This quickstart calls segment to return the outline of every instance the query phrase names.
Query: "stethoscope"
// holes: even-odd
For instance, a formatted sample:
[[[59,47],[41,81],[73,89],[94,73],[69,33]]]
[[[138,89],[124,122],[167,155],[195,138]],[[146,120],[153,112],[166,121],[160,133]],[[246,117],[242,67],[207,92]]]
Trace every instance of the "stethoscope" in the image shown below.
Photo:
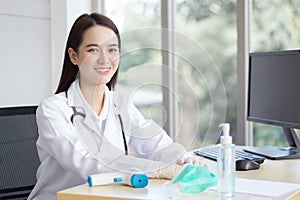
[[[125,135],[123,123],[122,119],[120,114],[115,115],[118,117],[120,123],[121,129],[123,140],[124,143],[125,155],[128,155],[128,149]],[[84,118],[86,117],[85,113],[84,113],[77,111],[76,107],[75,106],[71,106],[72,110],[73,110],[73,114],[71,115],[70,119],[73,125],[74,123],[74,119],[76,116],[80,116]],[[66,98],[67,96],[67,91],[66,93]],[[116,106],[115,104],[114,106]]]

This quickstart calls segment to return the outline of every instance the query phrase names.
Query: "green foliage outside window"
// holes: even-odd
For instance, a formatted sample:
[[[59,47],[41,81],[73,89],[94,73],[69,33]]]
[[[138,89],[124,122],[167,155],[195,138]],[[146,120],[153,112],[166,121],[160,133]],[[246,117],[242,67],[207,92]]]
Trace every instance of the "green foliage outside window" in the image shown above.
[[[175,21],[176,32],[185,36],[194,41],[206,51],[216,65],[223,79],[227,98],[226,121],[231,123],[232,131],[233,135],[236,135],[237,117],[237,41],[237,6],[236,8],[237,0],[176,0],[176,17]],[[300,0],[253,0],[252,5],[251,28],[251,47],[250,51],[263,51],[282,50],[300,48]],[[157,49],[143,49],[136,51],[125,52],[132,49],[137,42],[142,46],[148,46],[153,40],[151,35],[144,35],[137,32],[130,33],[130,31],[141,28],[152,27],[161,28],[161,5],[160,0],[153,1],[141,0],[135,0],[127,6],[131,9],[131,12],[123,12],[126,19],[121,31],[124,33],[129,32],[123,40],[124,48],[122,51],[127,53],[122,58],[120,71],[121,75],[138,66],[149,63],[162,64],[161,52]],[[181,77],[178,82],[179,96],[183,103],[182,108],[192,113],[194,111],[188,107],[186,103],[190,94],[185,93],[184,85],[180,80],[185,79],[194,89],[197,101],[201,112],[201,116],[192,116],[184,117],[188,119],[185,123],[189,123],[189,118],[196,117],[201,117],[201,123],[198,128],[192,123],[189,128],[185,128],[186,132],[180,132],[188,140],[194,140],[193,136],[189,137],[189,132],[196,128],[199,132],[197,133],[195,146],[199,146],[204,139],[211,114],[211,106],[210,97],[204,82],[196,74],[192,66],[184,59],[178,56],[178,72]],[[254,123],[254,145],[277,145],[282,146],[286,145],[280,128],[273,126]],[[149,109],[154,109],[151,117],[159,123],[163,123],[162,120],[163,111],[159,107],[154,107],[149,105],[139,107],[147,118],[149,114]],[[197,60],[201,52],[192,49],[181,44],[176,44],[188,54],[190,58]],[[129,85],[135,85],[141,76],[135,78],[123,80],[123,83]],[[198,64],[204,66],[208,64],[208,61],[200,58]],[[161,93],[161,88],[157,87],[151,87],[150,90]],[[144,72],[143,76],[154,76],[151,73],[145,74]],[[160,37],[158,37],[157,43],[161,43]],[[215,77],[208,77],[212,79]]]

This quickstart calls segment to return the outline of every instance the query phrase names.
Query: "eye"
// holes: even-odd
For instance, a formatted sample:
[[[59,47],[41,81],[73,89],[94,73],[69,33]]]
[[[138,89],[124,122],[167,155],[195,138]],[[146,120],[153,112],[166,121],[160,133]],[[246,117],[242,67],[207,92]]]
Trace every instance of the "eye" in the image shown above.
[[[120,50],[116,47],[111,47],[113,48],[109,48],[108,51],[111,53],[118,53],[119,51]]]
[[[88,49],[88,52],[92,53],[96,53],[99,52],[97,48],[90,48],[92,49]]]

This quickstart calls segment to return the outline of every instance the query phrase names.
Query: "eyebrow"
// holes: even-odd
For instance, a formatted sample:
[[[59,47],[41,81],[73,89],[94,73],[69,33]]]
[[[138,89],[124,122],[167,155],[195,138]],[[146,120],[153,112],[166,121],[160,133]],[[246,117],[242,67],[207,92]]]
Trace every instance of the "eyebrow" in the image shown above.
[[[100,47],[100,45],[98,44],[90,43],[92,44],[88,44],[84,47],[94,47],[92,46]],[[118,47],[118,45],[114,43],[110,44],[108,44],[108,46],[113,47],[115,46]]]

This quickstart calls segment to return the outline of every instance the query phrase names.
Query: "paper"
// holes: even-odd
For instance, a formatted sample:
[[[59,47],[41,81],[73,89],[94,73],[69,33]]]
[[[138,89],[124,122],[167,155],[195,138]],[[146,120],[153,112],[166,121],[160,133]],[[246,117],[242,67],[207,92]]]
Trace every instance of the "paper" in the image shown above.
[[[236,178],[235,188],[235,192],[238,193],[250,194],[263,196],[272,197],[279,197],[292,192],[300,189],[300,184],[290,183],[281,182],[267,181],[260,180],[248,179]],[[217,190],[217,186],[210,189]]]

